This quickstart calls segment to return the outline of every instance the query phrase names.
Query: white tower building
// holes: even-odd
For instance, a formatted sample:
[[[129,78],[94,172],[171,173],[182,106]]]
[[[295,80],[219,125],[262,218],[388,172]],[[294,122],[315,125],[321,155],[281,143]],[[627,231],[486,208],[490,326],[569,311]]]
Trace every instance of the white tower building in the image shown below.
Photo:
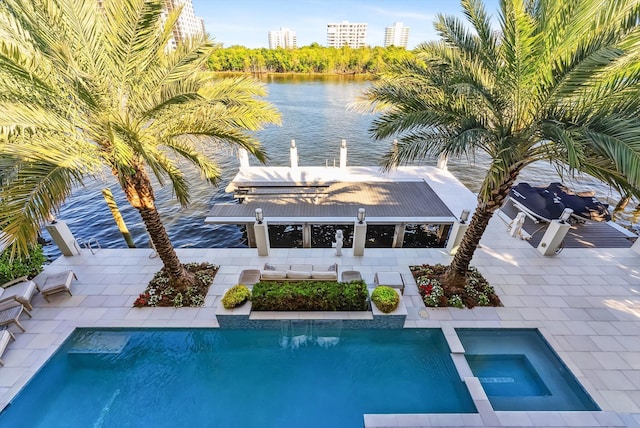
[[[385,36],[384,47],[394,46],[398,47],[402,47],[406,48],[408,44],[408,39],[410,27],[404,26],[402,22],[397,22],[392,26],[386,28],[385,32]]]
[[[268,35],[269,41],[269,49],[284,48],[297,48],[296,36],[296,32],[289,29],[281,27],[279,30],[274,30],[270,31]]]
[[[350,23],[346,20],[341,23],[331,23],[327,24],[327,46],[332,47],[339,48],[344,46],[348,46],[352,48],[358,48],[366,46],[366,40],[368,23]]]

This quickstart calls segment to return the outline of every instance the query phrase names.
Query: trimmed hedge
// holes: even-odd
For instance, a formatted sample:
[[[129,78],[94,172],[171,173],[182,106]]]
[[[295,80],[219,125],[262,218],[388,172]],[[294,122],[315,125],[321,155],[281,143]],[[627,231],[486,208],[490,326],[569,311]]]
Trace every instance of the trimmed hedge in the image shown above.
[[[252,292],[252,310],[273,311],[361,311],[368,310],[368,295],[366,283],[362,281],[354,281],[346,283],[331,281],[273,282],[260,282],[254,285]]]
[[[384,313],[389,313],[395,310],[398,306],[400,302],[400,299],[396,291],[392,288],[388,286],[379,286],[374,289],[371,296],[371,299],[374,303],[378,309]]]

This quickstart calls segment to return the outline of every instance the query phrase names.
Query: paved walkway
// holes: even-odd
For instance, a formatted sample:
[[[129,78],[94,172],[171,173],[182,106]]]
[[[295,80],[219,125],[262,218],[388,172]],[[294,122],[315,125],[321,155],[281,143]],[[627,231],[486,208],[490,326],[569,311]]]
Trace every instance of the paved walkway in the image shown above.
[[[404,422],[396,417],[368,417],[367,426],[469,425],[498,426],[640,426],[640,256],[628,249],[592,250],[566,249],[556,257],[543,257],[526,243],[510,237],[500,219],[494,217],[473,262],[495,288],[505,307],[462,310],[453,308],[425,309],[414,284],[407,286],[404,299],[409,315],[405,327],[517,327],[538,328],[605,413],[555,412],[496,412],[493,421],[475,415],[443,421],[434,416],[418,419],[412,414]],[[67,269],[75,270],[79,279],[72,284],[73,297],[63,293],[51,296],[51,303],[46,303],[40,295],[34,297],[33,319],[22,318],[27,333],[18,333],[4,355],[5,367],[0,368],[0,407],[2,409],[76,327],[218,327],[214,312],[223,290],[235,284],[241,269],[260,268],[264,263],[313,264],[339,263],[339,271],[359,270],[370,285],[376,271],[398,271],[410,278],[409,265],[425,263],[447,263],[451,258],[439,249],[366,249],[364,257],[352,257],[350,249],[343,249],[343,256],[337,257],[332,249],[273,249],[269,257],[258,257],[255,249],[178,249],[182,262],[208,261],[222,265],[202,308],[132,308],[132,303],[161,265],[159,258],[150,258],[151,250],[103,249],[93,255],[87,251],[80,256],[59,258],[34,280],[40,283],[48,276]]]

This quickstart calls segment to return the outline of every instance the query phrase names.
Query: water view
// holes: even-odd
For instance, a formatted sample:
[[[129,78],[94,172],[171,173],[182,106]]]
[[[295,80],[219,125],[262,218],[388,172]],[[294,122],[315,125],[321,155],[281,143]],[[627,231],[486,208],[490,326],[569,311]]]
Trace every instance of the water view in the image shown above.
[[[269,99],[282,113],[282,126],[271,126],[257,133],[269,158],[268,166],[287,166],[289,162],[289,146],[292,139],[296,140],[301,166],[331,166],[338,162],[340,141],[346,138],[348,146],[348,166],[377,165],[392,141],[372,141],[368,132],[373,116],[352,111],[348,107],[370,83],[366,79],[350,76],[312,76],[266,75],[261,77],[269,88]],[[197,248],[246,247],[246,242],[240,227],[232,225],[204,225],[204,219],[211,206],[217,203],[234,201],[231,194],[224,193],[224,188],[237,172],[238,162],[228,145],[211,146],[210,152],[222,167],[223,177],[218,188],[211,187],[200,180],[197,173],[185,165],[185,169],[193,176],[191,205],[182,209],[173,198],[171,189],[156,187],[157,204],[173,243],[178,248],[193,247]],[[85,188],[79,188],[62,208],[59,217],[66,221],[77,238],[96,237],[103,248],[125,248],[126,244],[120,235],[101,193],[103,187],[111,187],[137,247],[146,247],[149,240],[139,215],[128,203],[108,171],[98,181],[87,181]],[[449,170],[472,191],[478,191],[487,163],[484,157],[472,159],[449,160]],[[559,181],[554,169],[544,163],[527,168],[520,179],[535,184],[547,184],[551,181]],[[576,190],[594,189],[600,199],[608,199],[609,204],[616,204],[619,196],[607,186],[588,178],[575,185]],[[629,210],[615,220],[628,227],[634,227],[637,220]],[[45,250],[50,257],[58,257],[59,251],[53,244]],[[251,159],[251,164],[258,165],[257,161]],[[435,164],[435,160],[423,163]]]

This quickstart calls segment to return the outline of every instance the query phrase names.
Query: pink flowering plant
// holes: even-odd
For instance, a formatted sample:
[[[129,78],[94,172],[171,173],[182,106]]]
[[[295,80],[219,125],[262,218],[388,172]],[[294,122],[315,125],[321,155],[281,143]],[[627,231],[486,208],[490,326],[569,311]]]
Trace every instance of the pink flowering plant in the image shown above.
[[[423,264],[409,267],[415,280],[420,294],[426,306],[431,307],[445,307],[472,308],[476,306],[502,306],[499,297],[495,294],[495,290],[475,267],[471,267],[467,273],[465,287],[455,293],[447,294],[441,284],[440,278],[446,270],[446,266],[440,264],[432,265]]]

